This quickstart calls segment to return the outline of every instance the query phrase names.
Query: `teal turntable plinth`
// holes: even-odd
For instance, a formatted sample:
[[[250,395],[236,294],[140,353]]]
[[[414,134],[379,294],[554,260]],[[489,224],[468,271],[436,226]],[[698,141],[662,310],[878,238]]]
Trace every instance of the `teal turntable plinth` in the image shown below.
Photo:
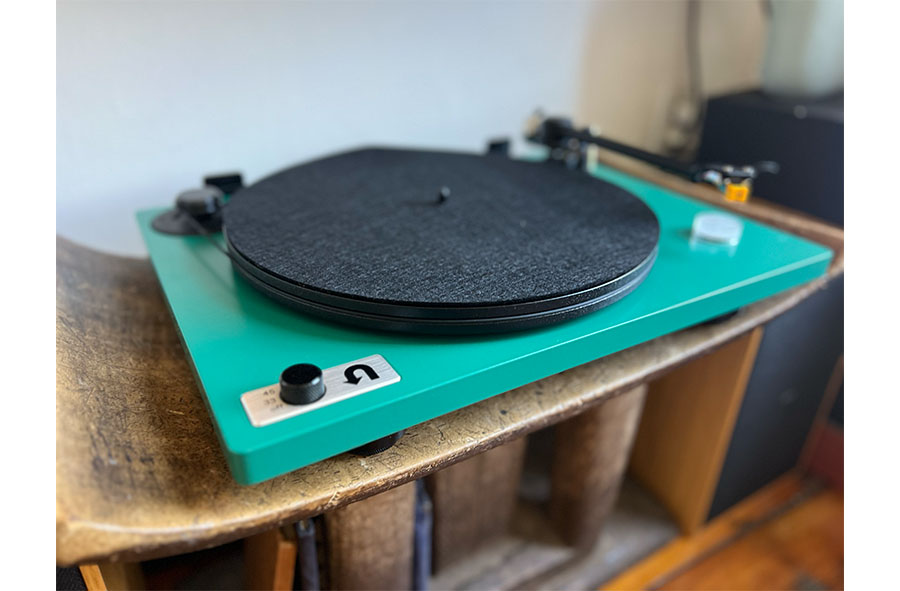
[[[695,215],[718,209],[603,166],[590,172],[637,195],[655,212],[660,225],[657,260],[642,284],[622,300],[581,317],[544,328],[505,334],[466,336],[413,335],[361,329],[316,318],[277,303],[256,290],[233,269],[231,261],[203,236],[171,236],[152,230],[151,222],[164,208],[139,212],[138,219],[150,256],[195,372],[233,475],[240,484],[256,483],[351,449],[470,404],[626,348],[717,317],[825,274],[833,253],[827,248],[745,218],[738,246],[715,246],[690,239]],[[316,403],[296,408],[284,407],[273,390],[284,368],[305,362],[323,368],[327,394]]]

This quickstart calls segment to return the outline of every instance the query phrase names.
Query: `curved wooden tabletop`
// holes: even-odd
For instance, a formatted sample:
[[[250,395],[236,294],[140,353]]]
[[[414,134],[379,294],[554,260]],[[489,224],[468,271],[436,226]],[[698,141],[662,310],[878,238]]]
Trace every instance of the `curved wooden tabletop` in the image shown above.
[[[366,458],[343,454],[254,486],[241,486],[232,480],[150,262],[99,253],[59,238],[57,246],[57,563],[63,565],[102,560],[137,560],[175,554],[223,543],[352,502],[401,484],[522,435],[564,419],[739,336],[790,308],[824,284],[827,277],[748,307],[728,322],[680,331],[497,396],[414,427],[391,450]],[[842,272],[842,257],[837,257],[828,277]]]

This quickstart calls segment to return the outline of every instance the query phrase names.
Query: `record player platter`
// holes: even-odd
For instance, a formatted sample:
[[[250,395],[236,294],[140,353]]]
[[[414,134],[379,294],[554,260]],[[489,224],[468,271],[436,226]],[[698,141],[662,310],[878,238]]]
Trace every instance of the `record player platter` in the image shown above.
[[[284,170],[237,192],[224,209],[224,235],[236,269],[258,289],[275,299],[305,312],[366,327],[415,332],[446,333],[497,332],[541,326],[573,318],[615,302],[636,288],[649,272],[656,257],[660,225],[651,209],[628,191],[590,175],[556,166],[495,156],[389,149],[365,149],[336,155]]]

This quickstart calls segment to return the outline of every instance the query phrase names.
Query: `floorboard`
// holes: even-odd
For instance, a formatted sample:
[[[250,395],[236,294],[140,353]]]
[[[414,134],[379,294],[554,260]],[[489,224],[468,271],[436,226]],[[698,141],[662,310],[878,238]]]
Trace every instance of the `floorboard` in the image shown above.
[[[661,549],[604,584],[601,588],[621,590],[702,591],[708,590],[753,591],[843,589],[843,496],[841,492],[825,487],[820,483],[788,474],[720,516],[694,535],[678,537]]]

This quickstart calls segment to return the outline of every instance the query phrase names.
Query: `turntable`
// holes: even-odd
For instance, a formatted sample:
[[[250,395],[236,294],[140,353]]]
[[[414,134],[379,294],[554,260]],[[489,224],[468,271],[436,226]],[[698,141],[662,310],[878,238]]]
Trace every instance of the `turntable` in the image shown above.
[[[206,400],[233,475],[241,483],[252,484],[361,446],[360,453],[381,452],[407,427],[670,332],[708,321],[824,274],[833,253],[826,248],[762,224],[735,216],[602,165],[584,168],[577,151],[562,154],[563,163],[514,160],[499,152],[485,155],[367,147],[291,167],[244,188],[236,178],[209,180],[212,185],[181,195],[177,209],[160,208],[139,212],[138,219],[150,256]]]

